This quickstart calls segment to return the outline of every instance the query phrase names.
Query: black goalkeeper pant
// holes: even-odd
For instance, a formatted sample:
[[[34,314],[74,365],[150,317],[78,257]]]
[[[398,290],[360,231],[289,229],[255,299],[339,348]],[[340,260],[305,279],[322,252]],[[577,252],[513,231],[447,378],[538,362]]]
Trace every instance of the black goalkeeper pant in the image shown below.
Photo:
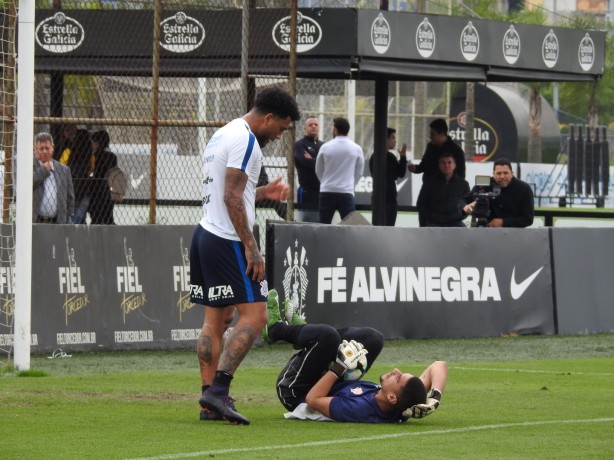
[[[291,326],[283,323],[278,323],[268,334],[275,340],[284,340],[301,349],[291,357],[282,370],[277,379],[277,391],[278,397],[283,406],[290,411],[294,410],[300,403],[304,402],[308,392],[328,369],[330,363],[336,359],[337,349],[342,340],[354,340],[363,344],[368,351],[367,357],[369,369],[383,348],[383,336],[377,329],[366,327],[349,327],[337,329],[325,324],[311,324]]]

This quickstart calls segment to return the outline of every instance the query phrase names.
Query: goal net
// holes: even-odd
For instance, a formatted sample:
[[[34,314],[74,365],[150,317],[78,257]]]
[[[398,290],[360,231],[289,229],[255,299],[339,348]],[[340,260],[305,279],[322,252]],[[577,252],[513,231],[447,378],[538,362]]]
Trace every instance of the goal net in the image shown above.
[[[16,11],[16,2],[2,2],[6,12],[0,23],[0,61],[2,65],[2,71],[0,75],[0,143],[0,198],[2,217],[0,223],[0,369],[5,367],[10,360],[13,343],[14,298],[13,279],[15,256],[14,194],[13,179],[15,144],[16,79],[15,64],[15,57],[16,53],[15,44],[17,16]]]

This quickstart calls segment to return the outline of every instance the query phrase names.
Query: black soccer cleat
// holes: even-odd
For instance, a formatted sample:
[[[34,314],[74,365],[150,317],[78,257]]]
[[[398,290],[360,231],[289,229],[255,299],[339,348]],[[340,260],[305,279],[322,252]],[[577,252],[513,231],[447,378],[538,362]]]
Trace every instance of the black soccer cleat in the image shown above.
[[[224,397],[220,397],[207,392],[204,392],[199,401],[200,405],[204,408],[217,413],[224,419],[234,424],[250,425],[250,420],[237,412],[234,406],[234,400],[228,396]]]
[[[201,406],[200,411],[200,420],[203,421],[218,421],[223,420],[223,416],[220,414],[216,412],[210,410]]]

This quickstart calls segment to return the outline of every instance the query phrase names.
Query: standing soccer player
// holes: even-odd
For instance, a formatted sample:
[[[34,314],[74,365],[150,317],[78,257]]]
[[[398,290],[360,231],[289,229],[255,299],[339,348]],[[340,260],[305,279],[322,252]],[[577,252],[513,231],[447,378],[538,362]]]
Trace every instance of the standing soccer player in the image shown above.
[[[263,160],[262,148],[270,141],[279,139],[292,122],[298,120],[300,116],[295,99],[280,87],[267,87],[256,96],[253,108],[245,115],[230,122],[213,135],[203,152],[203,217],[193,234],[190,253],[191,301],[205,306],[205,319],[197,346],[202,387],[200,420],[214,420],[225,419],[236,424],[249,424],[249,420],[235,410],[233,399],[229,395],[229,387],[235,372],[267,321],[266,303],[268,290],[265,274],[265,265],[252,231],[255,219],[255,202],[259,200],[286,200],[289,188],[278,178],[261,187],[256,187]],[[232,320],[235,308],[239,311],[239,319],[226,340],[222,351],[223,333]]]

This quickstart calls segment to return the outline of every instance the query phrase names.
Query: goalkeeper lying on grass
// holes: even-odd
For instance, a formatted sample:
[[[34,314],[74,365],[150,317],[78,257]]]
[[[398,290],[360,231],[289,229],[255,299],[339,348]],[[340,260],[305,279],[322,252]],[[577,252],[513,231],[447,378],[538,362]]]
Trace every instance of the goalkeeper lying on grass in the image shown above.
[[[380,385],[359,379],[364,375],[380,353],[383,346],[383,335],[375,329],[351,327],[336,329],[326,324],[306,324],[288,302],[280,312],[277,291],[271,290],[268,297],[268,322],[262,333],[263,339],[270,344],[280,339],[293,344],[299,351],[291,357],[279,375],[277,382],[277,394],[283,406],[293,412],[285,416],[292,418],[349,422],[383,423],[405,421],[410,417],[421,418],[430,414],[439,406],[447,377],[447,362],[435,361],[418,377],[394,369],[380,377]],[[289,321],[282,319],[282,313]]]

